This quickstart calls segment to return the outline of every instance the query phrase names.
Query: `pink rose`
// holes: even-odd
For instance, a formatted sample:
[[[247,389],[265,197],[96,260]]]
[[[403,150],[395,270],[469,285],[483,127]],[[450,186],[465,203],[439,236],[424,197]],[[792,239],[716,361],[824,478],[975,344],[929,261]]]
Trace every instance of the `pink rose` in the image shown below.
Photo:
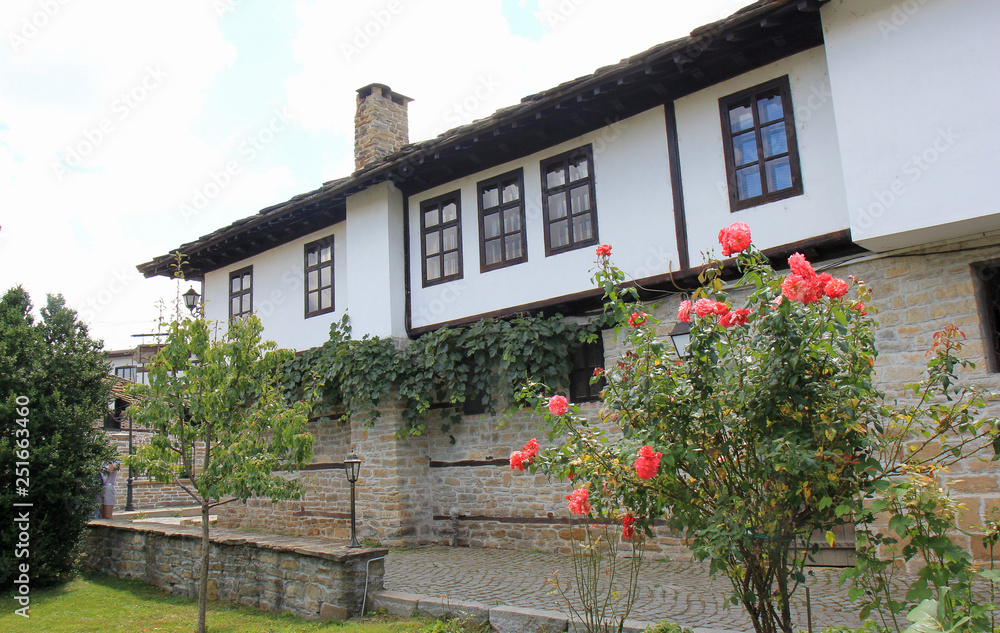
[[[810,263],[806,259],[804,255],[796,252],[787,259],[792,272],[804,278],[810,278],[816,274]]]
[[[596,252],[597,256],[602,257],[609,257],[611,254],[611,249],[610,245],[606,244],[601,244],[596,248]]]
[[[565,396],[555,395],[548,400],[548,407],[551,414],[559,416],[564,415],[568,410],[568,402]]]
[[[522,450],[522,454],[523,454],[527,463],[533,462],[534,458],[538,453],[539,449],[539,445],[536,439],[532,438],[524,447]]]
[[[708,315],[714,313],[716,302],[710,299],[704,298],[697,300],[694,304],[694,308],[696,313],[699,318],[703,318]]]
[[[729,311],[729,306],[724,302],[716,302],[713,308],[713,312],[717,315],[722,315]]]
[[[575,489],[571,494],[565,497],[568,501],[568,507],[571,513],[578,516],[588,515],[592,510],[592,507],[588,500],[589,496],[589,491],[585,488]]]
[[[843,279],[835,278],[825,285],[824,292],[829,298],[839,298],[843,296],[847,293],[848,287],[847,283]]]
[[[678,320],[682,322],[690,322],[690,312],[692,308],[692,304],[690,300],[682,301],[679,307],[677,315]]]
[[[741,222],[736,222],[728,227],[721,229],[718,236],[719,241],[722,246],[722,252],[723,256],[728,257],[735,253],[743,251],[749,247],[751,242],[750,230],[749,226]]]
[[[652,479],[657,473],[662,453],[654,452],[651,446],[646,445],[639,449],[637,458],[634,465],[637,475],[640,479]]]

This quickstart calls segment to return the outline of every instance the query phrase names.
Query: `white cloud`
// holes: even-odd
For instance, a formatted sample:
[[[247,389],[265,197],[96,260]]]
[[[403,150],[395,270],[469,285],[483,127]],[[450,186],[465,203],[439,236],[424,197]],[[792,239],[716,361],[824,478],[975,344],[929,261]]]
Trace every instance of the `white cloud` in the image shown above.
[[[129,1],[6,0],[0,21],[0,290],[22,283],[40,305],[46,293],[61,293],[91,321],[93,332],[114,348],[133,345],[130,334],[152,330],[157,298],[174,296],[172,282],[140,279],[134,265],[319,184],[314,173],[328,179],[347,175],[353,168],[353,120],[356,89],[373,82],[384,83],[415,99],[410,108],[411,139],[420,141],[519,101],[521,97],[588,73],[734,11],[745,2],[729,0],[695,3],[676,0],[539,0],[539,16],[550,23],[538,42],[511,33],[498,0],[372,0],[360,2],[298,2],[291,16],[285,6],[233,3],[234,10],[219,16],[212,1],[188,0],[154,3]],[[274,107],[287,105],[297,118],[277,136],[295,149],[312,142],[308,165],[296,150],[266,148],[252,160],[239,149],[242,140],[263,130]],[[188,222],[180,211],[235,159],[241,170]],[[251,66],[246,94],[234,94],[225,82],[240,62]],[[284,55],[295,63],[269,66],[266,60]]]

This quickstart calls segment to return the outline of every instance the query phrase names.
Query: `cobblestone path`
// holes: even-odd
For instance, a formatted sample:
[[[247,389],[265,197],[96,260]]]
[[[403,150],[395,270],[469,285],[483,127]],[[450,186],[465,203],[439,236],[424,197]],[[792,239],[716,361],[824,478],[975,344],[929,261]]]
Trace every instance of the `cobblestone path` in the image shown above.
[[[502,604],[567,612],[566,601],[548,582],[556,571],[562,583],[573,580],[573,571],[568,555],[512,550],[494,550],[432,546],[391,551],[386,561],[385,589],[448,598],[458,601],[473,600],[491,605]],[[731,588],[725,578],[710,580],[706,566],[678,556],[669,561],[645,560],[640,576],[640,592],[630,617],[639,620],[668,620],[682,625],[752,632],[752,627],[740,606],[724,607]],[[846,590],[838,587],[840,570],[814,567],[806,585],[810,587],[814,632],[836,623],[858,627],[857,608],[846,599]],[[806,630],[805,590],[800,587],[793,597],[793,615],[798,628]]]

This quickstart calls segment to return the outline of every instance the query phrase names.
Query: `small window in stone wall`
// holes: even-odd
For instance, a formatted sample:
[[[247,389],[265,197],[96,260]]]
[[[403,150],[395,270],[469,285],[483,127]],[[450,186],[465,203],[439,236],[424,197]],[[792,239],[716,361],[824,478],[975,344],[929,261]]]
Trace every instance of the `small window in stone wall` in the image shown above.
[[[989,370],[992,374],[1000,372],[1000,261],[972,264],[973,278],[977,296],[984,352]]]
[[[603,342],[603,338],[599,335],[596,341],[582,345],[574,349],[572,353],[573,365],[570,376],[570,402],[583,402],[599,400],[601,392],[606,383],[604,377],[592,384],[591,380],[597,368],[603,369],[605,361]]]

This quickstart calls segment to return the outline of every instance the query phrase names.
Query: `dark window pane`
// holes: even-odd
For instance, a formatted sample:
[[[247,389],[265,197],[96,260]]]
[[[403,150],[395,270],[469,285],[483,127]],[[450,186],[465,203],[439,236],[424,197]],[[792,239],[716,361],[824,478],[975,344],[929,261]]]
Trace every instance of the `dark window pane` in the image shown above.
[[[555,220],[567,216],[566,197],[564,193],[560,193],[548,196],[549,219]]]
[[[766,127],[762,129],[762,141],[764,157],[766,158],[780,154],[787,153],[788,149],[784,123],[780,122]]]
[[[442,223],[445,223],[453,221],[457,218],[457,206],[454,202],[450,202],[445,204],[442,208]]]
[[[780,94],[773,95],[758,99],[757,103],[758,107],[758,116],[761,124],[776,120],[782,118],[784,114]]]
[[[585,185],[583,186],[574,188],[570,191],[571,207],[572,214],[578,214],[590,210],[590,190],[589,186]]]
[[[494,186],[483,189],[482,198],[482,207],[485,209],[499,205],[499,190]]]
[[[502,244],[500,239],[495,239],[487,242],[485,246],[485,259],[487,265],[493,265],[502,261],[503,257],[502,248],[501,249]]]
[[[440,251],[440,233],[436,231],[435,232],[429,233],[425,236],[426,253],[428,256],[436,254]]]
[[[434,280],[441,277],[440,264],[440,256],[435,256],[433,257],[428,257],[426,261],[426,272],[428,280]]]
[[[749,105],[740,105],[730,109],[729,113],[731,130],[734,134],[751,128],[753,127],[753,117],[751,109]]]
[[[516,208],[514,209],[508,209],[504,211],[504,232],[508,233],[520,230],[521,226],[520,217],[520,210]]]
[[[788,188],[792,186],[792,179],[789,159],[786,155],[785,157],[765,162],[765,167],[768,191],[777,191]]]
[[[436,226],[439,222],[439,213],[437,208],[435,207],[424,212],[424,223],[425,227],[429,227]]]
[[[737,188],[739,199],[743,200],[761,195],[762,193],[759,170],[759,166],[756,164],[746,168],[737,170],[736,174]]]
[[[566,181],[564,168],[561,166],[557,166],[549,169],[546,173],[546,186],[550,189],[563,185]]]
[[[458,248],[458,228],[453,226],[443,230],[442,233],[442,251],[450,251]]]
[[[550,239],[550,243],[553,248],[557,248],[569,244],[568,222],[565,220],[561,220],[556,222],[552,222],[549,227]]]
[[[486,239],[493,238],[499,236],[501,232],[500,221],[500,213],[499,212],[486,215],[483,220],[484,228],[484,234]]]
[[[735,164],[738,166],[757,161],[758,157],[756,139],[756,133],[752,131],[733,137],[733,149]]]
[[[507,179],[502,182],[503,194],[503,202],[506,203],[515,201],[520,199],[520,193],[517,179]]]
[[[583,157],[578,159],[570,165],[569,171],[570,175],[570,181],[573,182],[585,178],[589,175],[589,163],[587,158]]]
[[[306,262],[307,266],[311,267],[317,265],[318,261],[318,252],[314,249],[310,249],[306,255]]]
[[[312,291],[319,289],[319,276],[318,271],[312,271],[307,274],[307,290]]]
[[[444,276],[450,276],[458,274],[459,270],[458,265],[458,252],[452,252],[444,255],[443,267],[444,271]]]
[[[506,245],[506,255],[508,259],[516,259],[522,257],[523,250],[522,249],[522,240],[520,234],[505,237]]]

